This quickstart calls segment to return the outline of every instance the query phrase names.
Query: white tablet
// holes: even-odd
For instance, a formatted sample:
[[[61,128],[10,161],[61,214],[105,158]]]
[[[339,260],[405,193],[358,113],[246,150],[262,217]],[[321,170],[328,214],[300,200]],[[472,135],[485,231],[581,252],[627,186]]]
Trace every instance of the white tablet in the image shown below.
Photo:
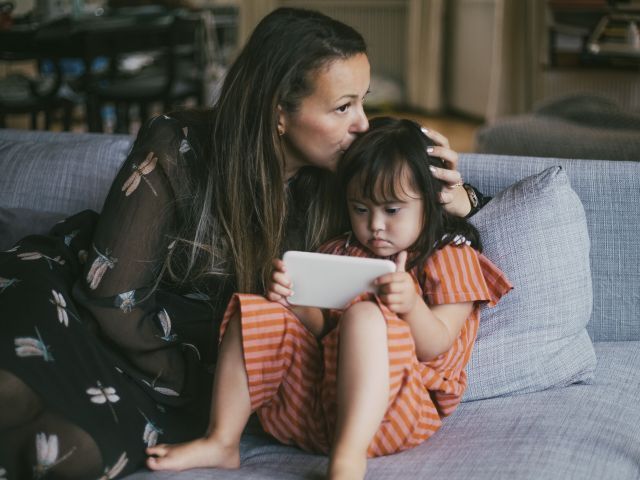
[[[288,298],[289,303],[295,305],[342,309],[358,295],[364,292],[375,292],[376,288],[372,282],[378,277],[396,270],[395,264],[389,260],[375,259],[296,251],[287,251],[283,257],[289,278],[292,282],[294,294]]]

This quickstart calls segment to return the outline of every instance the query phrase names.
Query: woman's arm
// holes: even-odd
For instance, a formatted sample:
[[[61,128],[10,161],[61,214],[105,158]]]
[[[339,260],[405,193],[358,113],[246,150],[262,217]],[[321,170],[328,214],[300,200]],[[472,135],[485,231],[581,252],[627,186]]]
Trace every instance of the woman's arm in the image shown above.
[[[148,381],[179,392],[184,378],[184,362],[179,342],[171,326],[172,311],[163,310],[156,302],[156,293],[153,289],[168,253],[176,223],[175,197],[173,182],[175,165],[184,164],[179,149],[184,134],[174,121],[160,117],[142,128],[131,152],[121,168],[111,187],[94,233],[83,276],[75,285],[74,294],[76,300],[92,313],[98,324],[101,332],[126,360]]]

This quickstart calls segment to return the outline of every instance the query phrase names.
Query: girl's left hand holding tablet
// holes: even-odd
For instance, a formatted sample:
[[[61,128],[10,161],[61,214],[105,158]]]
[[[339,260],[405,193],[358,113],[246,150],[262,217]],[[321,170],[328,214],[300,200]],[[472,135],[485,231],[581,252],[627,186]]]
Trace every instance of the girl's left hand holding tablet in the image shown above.
[[[401,316],[412,311],[414,308],[418,299],[418,294],[412,277],[405,269],[407,254],[406,250],[398,253],[396,260],[396,272],[383,275],[376,279],[375,283],[378,287],[378,295],[391,311]]]
[[[284,262],[280,259],[277,258],[272,261],[273,267],[271,278],[271,282],[268,287],[266,297],[268,300],[282,304],[282,306],[291,307],[286,298],[293,294],[292,285],[290,280],[286,272],[286,267]]]

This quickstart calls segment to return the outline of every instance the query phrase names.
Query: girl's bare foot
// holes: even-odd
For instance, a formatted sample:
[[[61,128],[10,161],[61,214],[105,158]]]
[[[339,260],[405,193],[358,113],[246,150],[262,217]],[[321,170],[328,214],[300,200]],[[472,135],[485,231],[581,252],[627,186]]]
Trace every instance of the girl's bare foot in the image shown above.
[[[362,457],[358,456],[357,457],[351,456],[338,459],[334,458],[330,458],[329,468],[327,474],[327,479],[332,480],[353,480],[364,479],[366,471],[366,465],[367,461],[366,456]]]
[[[200,438],[190,442],[172,445],[162,444],[147,448],[146,453],[150,455],[146,462],[149,469],[154,470],[184,470],[194,468],[201,468],[214,467],[228,469],[238,468],[240,466],[239,445],[227,446],[210,438]]]

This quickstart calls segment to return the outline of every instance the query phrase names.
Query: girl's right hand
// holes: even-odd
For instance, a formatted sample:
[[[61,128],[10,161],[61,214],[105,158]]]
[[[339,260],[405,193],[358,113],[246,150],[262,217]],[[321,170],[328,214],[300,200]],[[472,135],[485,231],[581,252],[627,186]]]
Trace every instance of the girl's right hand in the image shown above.
[[[286,267],[284,262],[280,259],[274,259],[272,262],[274,268],[273,269],[270,283],[267,290],[266,298],[271,301],[279,303],[286,307],[290,306],[286,298],[293,294],[293,291],[291,290],[292,284],[286,272]]]

